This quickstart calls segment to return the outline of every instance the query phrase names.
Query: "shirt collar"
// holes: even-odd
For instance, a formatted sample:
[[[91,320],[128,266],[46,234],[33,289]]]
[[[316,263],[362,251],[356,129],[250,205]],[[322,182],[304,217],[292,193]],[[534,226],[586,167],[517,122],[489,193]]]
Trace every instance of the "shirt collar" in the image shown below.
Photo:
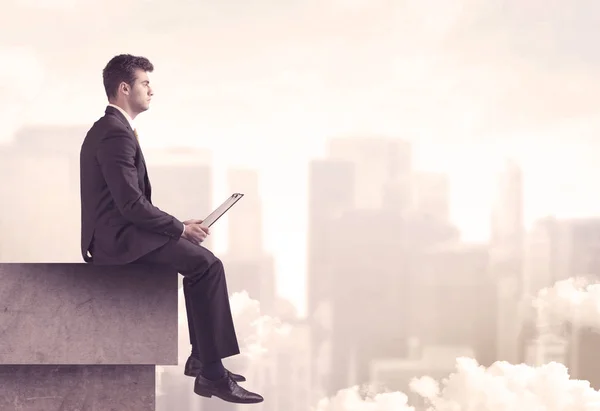
[[[120,107],[114,104],[110,103],[107,105],[115,108],[118,110],[124,115],[128,122],[132,130],[135,130],[135,125],[133,120],[125,110],[124,110]]]

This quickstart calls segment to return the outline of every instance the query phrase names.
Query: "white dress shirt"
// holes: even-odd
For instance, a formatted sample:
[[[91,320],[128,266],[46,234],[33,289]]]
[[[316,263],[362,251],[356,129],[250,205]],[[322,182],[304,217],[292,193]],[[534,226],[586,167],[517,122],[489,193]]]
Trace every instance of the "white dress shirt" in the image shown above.
[[[132,130],[135,130],[135,125],[133,120],[127,112],[123,109],[115,104],[109,103],[108,106],[115,108],[121,112],[124,115],[128,122]]]

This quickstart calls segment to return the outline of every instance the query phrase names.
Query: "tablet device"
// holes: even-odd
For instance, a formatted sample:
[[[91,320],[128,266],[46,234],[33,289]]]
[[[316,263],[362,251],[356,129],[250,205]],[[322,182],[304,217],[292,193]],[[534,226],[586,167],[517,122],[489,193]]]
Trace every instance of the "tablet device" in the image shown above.
[[[210,227],[213,224],[238,201],[242,198],[244,194],[238,193],[234,193],[224,202],[216,209],[204,219],[202,225],[206,227]]]

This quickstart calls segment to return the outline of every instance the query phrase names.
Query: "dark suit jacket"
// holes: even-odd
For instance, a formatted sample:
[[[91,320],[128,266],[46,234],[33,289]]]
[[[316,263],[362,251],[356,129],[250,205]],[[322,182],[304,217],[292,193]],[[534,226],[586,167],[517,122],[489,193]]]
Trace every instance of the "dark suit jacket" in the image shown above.
[[[167,243],[170,238],[178,239],[183,231],[183,223],[174,217],[154,206],[151,201],[151,187],[144,158],[138,142],[127,120],[119,110],[108,105],[104,116],[95,122],[87,134],[81,147],[80,156],[81,226],[81,251],[84,261],[105,265],[130,263]],[[92,259],[87,255],[88,249],[92,255]]]

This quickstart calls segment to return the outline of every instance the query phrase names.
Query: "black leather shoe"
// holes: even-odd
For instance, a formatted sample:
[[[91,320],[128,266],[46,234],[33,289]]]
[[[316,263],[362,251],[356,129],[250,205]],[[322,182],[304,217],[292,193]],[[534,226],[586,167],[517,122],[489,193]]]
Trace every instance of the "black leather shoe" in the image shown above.
[[[217,397],[227,402],[248,404],[255,403],[259,403],[264,400],[261,395],[248,391],[237,384],[228,373],[221,379],[214,381],[209,380],[205,378],[199,373],[196,377],[194,387],[194,392],[198,395],[209,398],[213,396]]]
[[[200,370],[201,362],[194,357],[190,356],[186,362],[184,369],[184,374],[187,376],[196,377]],[[226,369],[226,372],[231,376],[234,381],[238,382],[242,382],[247,381],[245,377],[241,375],[233,373]]]

